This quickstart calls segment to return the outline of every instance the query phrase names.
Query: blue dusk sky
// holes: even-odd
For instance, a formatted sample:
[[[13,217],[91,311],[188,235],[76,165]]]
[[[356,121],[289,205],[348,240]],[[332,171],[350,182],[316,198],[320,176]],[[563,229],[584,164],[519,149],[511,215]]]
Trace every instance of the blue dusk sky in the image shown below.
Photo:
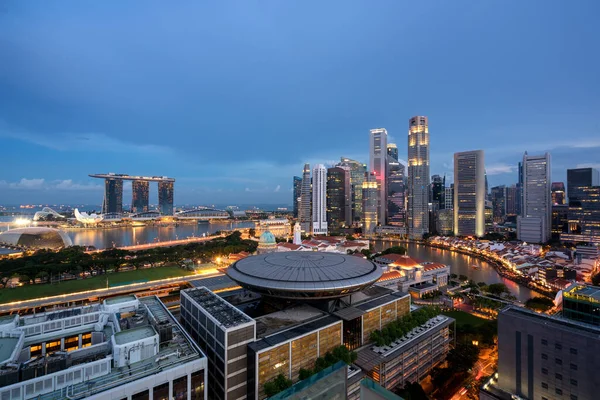
[[[87,1],[1,1],[0,8],[0,204],[37,203],[101,203],[102,185],[87,174],[106,172],[176,177],[176,204],[216,204],[291,203],[292,175],[300,175],[304,162],[332,164],[342,155],[367,162],[369,129],[383,127],[388,129],[390,142],[396,142],[402,159],[406,159],[408,118],[416,114],[430,117],[431,174],[448,175],[451,181],[453,152],[483,148],[490,186],[516,183],[516,166],[526,149],[530,154],[551,151],[554,181],[565,181],[567,168],[600,165],[600,0],[309,1]]]

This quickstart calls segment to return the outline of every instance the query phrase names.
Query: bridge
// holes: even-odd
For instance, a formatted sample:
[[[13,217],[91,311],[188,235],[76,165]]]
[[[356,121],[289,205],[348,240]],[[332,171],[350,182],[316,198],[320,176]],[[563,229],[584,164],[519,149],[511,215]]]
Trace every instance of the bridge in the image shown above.
[[[199,209],[185,210],[180,212],[175,215],[176,219],[186,220],[184,219],[205,220],[222,219],[226,219],[230,218],[229,212],[222,210],[215,209],[209,208],[197,208]]]
[[[204,237],[190,237],[182,239],[178,239],[169,241],[165,241],[134,245],[117,247],[113,247],[122,250],[134,251],[145,250],[160,247],[169,247],[188,244],[191,243],[196,243],[208,241],[221,237],[225,237],[225,234],[216,235]],[[87,252],[88,254],[99,253],[109,249],[101,249],[89,251]]]

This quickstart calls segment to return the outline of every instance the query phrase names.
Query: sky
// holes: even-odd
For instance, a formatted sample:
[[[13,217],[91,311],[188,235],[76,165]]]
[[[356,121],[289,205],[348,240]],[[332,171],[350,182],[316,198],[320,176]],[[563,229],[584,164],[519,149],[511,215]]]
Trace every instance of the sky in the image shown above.
[[[397,143],[400,157],[406,160],[408,119],[416,114],[429,116],[431,174],[446,175],[452,182],[453,152],[483,149],[490,186],[517,182],[516,166],[526,150],[531,154],[551,152],[553,181],[565,181],[567,167],[600,166],[600,2],[596,0],[384,1],[181,1],[167,4],[161,1],[1,1],[0,8],[0,204],[49,203],[101,203],[103,182],[87,177],[91,173],[119,173],[176,177],[175,200],[176,204],[213,204],[292,203],[292,176],[301,174],[304,162],[332,165],[342,156],[368,162],[369,128],[387,128],[390,142]]]

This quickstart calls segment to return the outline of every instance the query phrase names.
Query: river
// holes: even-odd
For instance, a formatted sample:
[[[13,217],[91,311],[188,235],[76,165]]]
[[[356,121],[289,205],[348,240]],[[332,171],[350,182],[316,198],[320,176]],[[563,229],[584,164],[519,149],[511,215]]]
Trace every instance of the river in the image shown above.
[[[407,254],[412,257],[420,261],[429,261],[442,263],[450,266],[451,273],[459,275],[465,275],[476,282],[485,282],[486,284],[497,283],[504,283],[510,291],[519,301],[523,302],[532,297],[542,296],[528,288],[500,276],[490,264],[477,258],[448,250],[440,249],[413,243],[401,243],[401,245],[407,248]],[[383,241],[374,241],[374,251],[381,251],[395,245],[399,245],[399,242]],[[471,266],[478,265],[480,268],[476,269]]]

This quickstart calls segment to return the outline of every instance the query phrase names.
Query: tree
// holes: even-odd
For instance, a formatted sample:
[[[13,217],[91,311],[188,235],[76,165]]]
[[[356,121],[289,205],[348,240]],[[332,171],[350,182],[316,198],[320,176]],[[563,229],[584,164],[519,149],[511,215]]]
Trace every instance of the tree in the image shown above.
[[[591,279],[593,285],[596,286],[600,286],[600,273],[596,273],[598,274],[593,275]]]
[[[268,382],[265,383],[264,388],[265,393],[267,397],[271,397],[292,386],[292,381],[286,378],[283,374],[279,374],[277,377]]]
[[[254,228],[250,228],[249,231],[249,236],[251,237],[255,237],[256,235],[256,229]]]
[[[347,235],[346,238],[346,240],[350,241],[354,241],[355,239],[356,238],[352,235]]]
[[[506,285],[502,283],[493,283],[495,284],[490,284],[487,289],[487,291],[491,294],[495,295],[500,296],[505,293],[509,293],[509,291]]]
[[[534,297],[529,299],[525,302],[525,306],[530,309],[541,312],[546,312],[554,306],[554,302],[550,299],[543,297]]]
[[[457,343],[456,347],[449,352],[447,357],[447,361],[449,365],[452,370],[458,373],[467,371],[473,368],[478,359],[480,351],[478,347],[470,343]]]
[[[401,246],[393,246],[385,250],[381,253],[381,255],[394,254],[406,255],[407,250],[405,247]]]

